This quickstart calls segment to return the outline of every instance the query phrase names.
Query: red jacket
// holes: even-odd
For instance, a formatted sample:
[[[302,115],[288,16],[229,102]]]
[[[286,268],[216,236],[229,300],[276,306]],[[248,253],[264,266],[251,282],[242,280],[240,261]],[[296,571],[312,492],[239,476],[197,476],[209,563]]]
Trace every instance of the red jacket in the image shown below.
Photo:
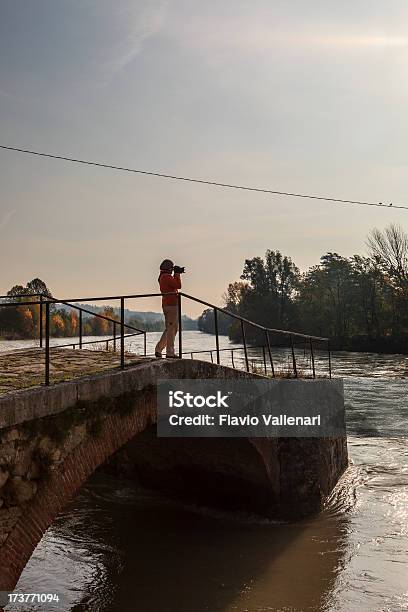
[[[161,272],[159,278],[160,292],[162,293],[177,292],[181,287],[181,281],[180,274],[175,273],[174,276],[170,273],[166,272]],[[178,304],[178,299],[176,295],[171,295],[167,296],[163,296],[162,301],[162,306],[174,306]]]

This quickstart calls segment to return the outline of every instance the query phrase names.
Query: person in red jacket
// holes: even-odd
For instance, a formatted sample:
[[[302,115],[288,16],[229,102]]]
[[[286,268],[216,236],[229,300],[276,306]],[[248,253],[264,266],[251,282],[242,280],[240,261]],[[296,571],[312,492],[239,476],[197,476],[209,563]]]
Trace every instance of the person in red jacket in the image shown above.
[[[174,340],[178,330],[178,299],[177,295],[163,295],[162,300],[162,305],[165,322],[165,329],[155,349],[155,356],[161,359],[163,349],[166,349],[166,358],[175,358]],[[181,286],[181,281],[180,272],[185,270],[175,266],[171,260],[165,259],[160,266],[160,272],[158,280],[161,294],[170,293],[177,293]]]

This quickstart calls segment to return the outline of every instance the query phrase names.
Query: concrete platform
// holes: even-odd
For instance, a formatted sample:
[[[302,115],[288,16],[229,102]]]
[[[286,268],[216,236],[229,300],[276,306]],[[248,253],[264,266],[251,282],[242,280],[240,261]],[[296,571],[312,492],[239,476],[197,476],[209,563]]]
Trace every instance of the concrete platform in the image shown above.
[[[120,356],[118,352],[100,350],[63,348],[51,348],[50,373],[50,383],[53,384],[57,382],[68,381],[80,376],[96,374],[105,371],[118,369],[120,364]],[[22,350],[17,350],[7,353],[0,353],[0,395],[14,391],[44,384],[45,366],[45,349],[33,348]],[[126,353],[126,363],[136,364],[150,362],[151,358]]]

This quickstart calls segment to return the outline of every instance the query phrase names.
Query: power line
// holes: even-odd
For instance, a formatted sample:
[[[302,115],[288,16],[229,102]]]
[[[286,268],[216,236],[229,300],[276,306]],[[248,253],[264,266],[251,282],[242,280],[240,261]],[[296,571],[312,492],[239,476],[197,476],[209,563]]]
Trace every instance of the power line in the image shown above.
[[[233,189],[299,198],[339,203],[378,207],[400,209],[408,210],[408,206],[400,205],[396,205],[392,203],[386,204],[379,202],[372,202],[356,200],[344,199],[326,196],[321,196],[268,189],[225,183],[207,180],[166,174],[157,172],[135,169],[108,164],[84,160],[30,150],[2,145],[0,145],[0,149],[28,154],[43,157],[71,162],[81,164],[122,171],[164,178],[180,181],[209,185],[219,187]]]

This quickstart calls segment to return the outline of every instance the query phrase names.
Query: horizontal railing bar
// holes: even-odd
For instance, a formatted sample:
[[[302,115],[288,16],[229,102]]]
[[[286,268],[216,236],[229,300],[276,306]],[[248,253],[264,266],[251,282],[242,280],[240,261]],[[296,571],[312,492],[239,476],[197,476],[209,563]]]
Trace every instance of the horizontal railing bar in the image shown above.
[[[81,311],[96,317],[101,318],[110,322],[116,323],[120,324],[120,320],[113,319],[104,315],[97,313],[91,311],[80,306],[72,305],[67,301],[63,300],[58,300],[51,298],[52,301],[57,304],[63,304]],[[144,333],[144,330],[140,330],[140,329],[125,323],[125,327],[139,332]]]
[[[201,350],[196,350],[190,351],[192,350],[183,351],[182,354],[186,354],[191,355],[215,352],[215,349],[205,349]],[[220,348],[219,351],[220,352],[244,351],[244,345],[236,347]],[[260,349],[265,348],[266,345],[248,345],[248,350],[255,349]],[[290,347],[275,346],[270,348],[273,350],[273,348],[279,349],[286,348],[290,351]],[[153,356],[155,353],[150,353],[146,356]],[[320,350],[325,350],[324,348]],[[70,345],[72,346],[72,342]]]
[[[198,354],[215,352],[215,349],[206,349],[202,350],[193,350],[183,351],[182,354],[190,354],[188,355],[195,354],[193,355]],[[238,347],[228,348],[219,349],[219,352],[230,351],[228,352],[235,351],[244,350],[244,349],[243,345],[242,347]],[[262,344],[258,346],[250,346],[247,348],[251,349],[262,348]],[[150,352],[148,356],[152,356],[155,354]],[[72,343],[69,344],[72,346]]]
[[[53,300],[59,302],[72,302],[72,303],[96,301],[105,301],[118,300],[122,298],[127,299],[132,299],[148,297],[161,297],[164,295],[177,295],[177,292],[159,293],[137,294],[133,294],[109,296],[86,297],[76,298],[65,298],[62,300],[58,300],[55,298],[48,296],[44,294],[19,294],[23,297],[26,297],[38,295],[43,295],[44,298]],[[5,298],[13,297],[18,298],[19,296],[2,296]]]
[[[41,292],[36,293],[23,293],[16,295],[10,295],[6,294],[4,295],[0,295],[0,299],[7,299],[12,298],[41,296],[47,299],[51,299],[57,300],[53,297]],[[109,300],[120,299],[121,295],[109,296],[104,297],[98,296],[94,297],[80,298],[66,299],[63,301],[92,301]],[[123,297],[127,298],[138,297],[148,297],[155,296],[160,297],[163,293],[158,293],[154,294],[146,294],[124,295]],[[173,294],[176,292],[172,292],[169,294]]]
[[[109,322],[114,323],[120,324],[120,321],[106,316],[98,313],[93,312],[89,310],[79,306],[73,305],[64,300],[59,300],[52,298],[46,298],[56,304],[63,304],[96,317],[100,318]],[[0,303],[0,307],[6,307],[29,306],[45,304],[45,302],[35,301],[31,301],[29,302],[16,302]],[[141,333],[145,333],[145,331],[125,323],[125,327]]]
[[[211,352],[215,352],[215,349],[203,349],[205,350],[200,350],[186,351],[181,354],[192,354],[190,353],[197,354]],[[223,348],[219,349],[219,352],[227,351],[232,352],[230,351],[235,351],[244,350],[244,346],[239,346],[241,347],[237,347]],[[247,349],[253,349],[262,348],[263,345],[251,345],[247,347],[249,348]]]
[[[290,331],[271,328],[266,327],[251,321],[247,319],[229,311],[223,308],[219,307],[200,299],[185,293],[180,292],[183,296],[191,300],[199,303],[214,309],[214,308],[223,313],[236,319],[244,322],[252,326],[260,329],[264,331],[268,331],[272,333],[276,333],[286,335],[292,335],[309,340],[322,341],[328,341],[328,338],[312,336]]]
[[[155,293],[143,294],[127,295],[123,295],[96,297],[74,298],[65,298],[62,300],[55,300],[61,302],[70,302],[74,303],[83,302],[106,301],[118,300],[122,298],[126,299],[124,300],[131,299],[154,297],[161,297],[165,295],[177,295],[177,292],[171,292],[167,293]]]
[[[55,344],[50,346],[50,349],[70,347],[92,344],[101,343],[111,342],[115,340],[115,337],[103,337],[101,340],[87,341],[81,343],[77,342],[72,342],[64,344]],[[124,338],[132,337],[145,334],[144,332],[139,332],[132,334],[125,334]],[[120,337],[116,336],[116,337],[117,340]]]
[[[25,306],[32,305],[30,306],[36,305],[45,304],[45,302],[35,301],[26,301],[24,302],[8,302],[0,303],[0,307],[10,307],[15,306],[13,307],[21,306]]]

